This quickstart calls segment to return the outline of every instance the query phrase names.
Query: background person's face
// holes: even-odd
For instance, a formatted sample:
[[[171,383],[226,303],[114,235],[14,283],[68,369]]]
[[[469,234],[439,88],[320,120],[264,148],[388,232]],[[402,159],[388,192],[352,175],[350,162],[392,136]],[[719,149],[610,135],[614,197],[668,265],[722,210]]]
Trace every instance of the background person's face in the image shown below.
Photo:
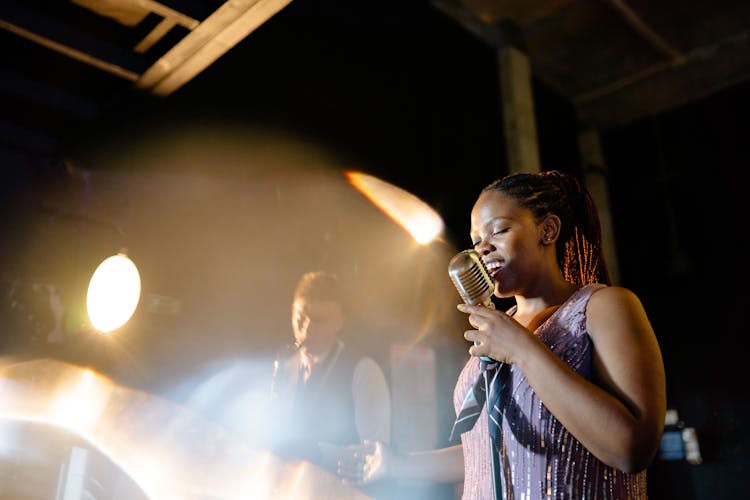
[[[343,325],[343,313],[341,304],[334,300],[311,300],[299,297],[294,300],[292,307],[292,326],[296,343],[304,346],[313,354],[320,355],[325,353],[332,345]]]

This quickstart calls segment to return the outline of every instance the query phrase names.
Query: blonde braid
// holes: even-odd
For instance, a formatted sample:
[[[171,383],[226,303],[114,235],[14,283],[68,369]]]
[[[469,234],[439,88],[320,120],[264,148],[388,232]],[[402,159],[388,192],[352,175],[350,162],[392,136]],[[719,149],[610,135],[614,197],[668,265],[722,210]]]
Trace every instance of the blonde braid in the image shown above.
[[[600,254],[596,250],[594,245],[590,243],[579,227],[575,227],[572,236],[563,245],[562,268],[563,274],[566,280],[580,285],[590,284],[599,281]]]

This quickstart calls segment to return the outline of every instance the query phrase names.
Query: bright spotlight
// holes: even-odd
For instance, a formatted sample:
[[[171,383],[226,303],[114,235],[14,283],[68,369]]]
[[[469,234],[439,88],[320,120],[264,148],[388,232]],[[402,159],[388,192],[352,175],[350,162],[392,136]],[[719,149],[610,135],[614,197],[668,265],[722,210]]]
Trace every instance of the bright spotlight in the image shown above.
[[[360,172],[348,171],[344,173],[351,184],[361,192],[392,219],[401,226],[420,244],[427,244],[440,235],[444,226],[442,219],[437,212],[416,196],[396,186],[375,177]]]
[[[87,308],[89,317],[94,327],[101,332],[109,332],[122,326],[128,321],[136,309],[140,296],[141,286],[139,273],[134,263],[122,252],[105,259],[96,269],[90,281],[87,296]]]

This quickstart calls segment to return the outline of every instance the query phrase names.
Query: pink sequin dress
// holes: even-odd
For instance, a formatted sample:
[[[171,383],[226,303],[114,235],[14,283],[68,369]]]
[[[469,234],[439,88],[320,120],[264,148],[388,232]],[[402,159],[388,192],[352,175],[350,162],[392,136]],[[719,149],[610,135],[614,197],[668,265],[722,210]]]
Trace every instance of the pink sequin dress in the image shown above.
[[[567,431],[539,400],[521,371],[511,365],[502,425],[503,444],[500,458],[503,498],[517,500],[566,499],[600,499],[631,500],[647,498],[646,471],[635,474],[625,473],[606,465],[596,458]],[[604,285],[593,284],[580,288],[536,331],[537,335],[572,368],[587,379],[591,379],[591,359],[592,345],[585,328],[587,303],[593,292]],[[464,455],[465,478],[463,500],[493,500],[492,467],[486,412],[483,410],[474,428],[461,436]],[[460,374],[454,392],[454,406],[458,413],[465,395],[480,374],[479,359],[472,356]]]

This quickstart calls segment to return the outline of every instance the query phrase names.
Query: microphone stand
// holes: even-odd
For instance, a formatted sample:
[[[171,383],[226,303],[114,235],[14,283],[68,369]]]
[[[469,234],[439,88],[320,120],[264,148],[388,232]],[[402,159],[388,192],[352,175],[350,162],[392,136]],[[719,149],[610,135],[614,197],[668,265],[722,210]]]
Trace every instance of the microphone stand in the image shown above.
[[[490,430],[492,426],[491,413],[492,408],[490,394],[491,385],[487,372],[487,363],[496,363],[495,373],[495,377],[499,377],[500,371],[504,364],[497,361],[487,356],[480,356],[480,362],[483,366],[483,374],[485,389],[485,409],[487,417],[490,448],[492,460],[492,474],[493,496],[493,500],[502,500],[501,481],[500,474],[501,468],[499,460],[499,446],[497,446]],[[491,309],[495,309],[494,303],[489,296],[482,304]],[[502,421],[499,419],[497,436],[501,438],[502,428]],[[502,413],[499,411],[498,418],[502,419]]]
[[[292,344],[287,344],[277,350],[273,361],[271,379],[269,390],[269,395],[271,399],[275,399],[279,397],[277,383],[279,372],[281,362],[296,353],[301,346],[295,342]]]
[[[485,389],[485,407],[488,423],[488,430],[491,456],[492,460],[491,466],[492,476],[493,496],[494,500],[502,500],[501,488],[499,455],[498,454],[499,447],[495,447],[495,442],[490,431],[492,425],[491,416],[491,405],[490,390],[491,386],[487,371],[487,363],[495,361],[490,358],[482,356],[480,360],[483,365],[483,374]],[[502,431],[501,422],[498,422],[498,437]],[[498,376],[501,365],[500,363],[496,369],[495,376]]]

